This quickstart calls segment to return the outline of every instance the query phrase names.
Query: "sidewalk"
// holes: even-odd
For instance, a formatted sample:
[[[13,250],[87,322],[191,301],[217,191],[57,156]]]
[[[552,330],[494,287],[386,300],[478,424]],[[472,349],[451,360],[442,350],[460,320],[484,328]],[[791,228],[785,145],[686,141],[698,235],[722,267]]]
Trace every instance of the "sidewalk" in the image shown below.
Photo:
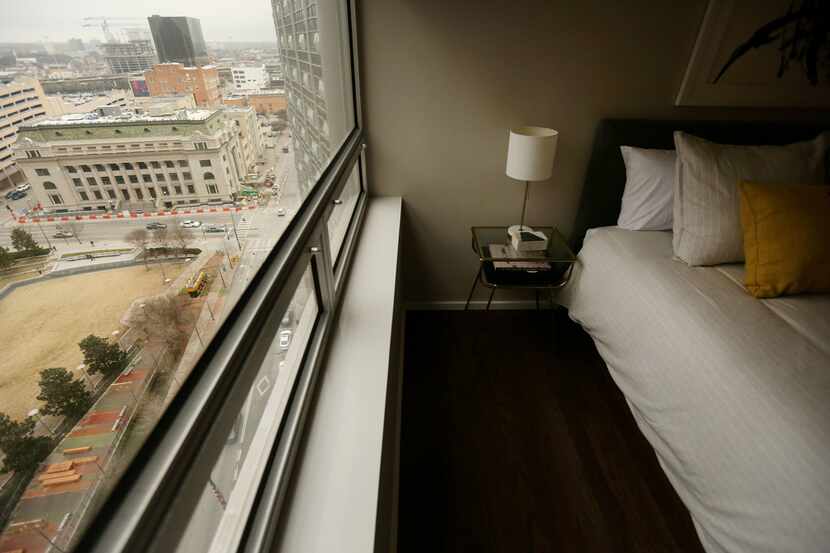
[[[29,224],[41,222],[97,221],[106,221],[124,219],[128,220],[133,219],[150,219],[160,217],[172,217],[186,215],[209,213],[218,213],[256,209],[257,205],[254,201],[251,205],[230,207],[202,208],[160,211],[147,213],[121,212],[111,212],[103,214],[99,213],[87,215],[71,215],[67,216],[61,215],[29,216],[21,216],[17,218],[17,224]]]

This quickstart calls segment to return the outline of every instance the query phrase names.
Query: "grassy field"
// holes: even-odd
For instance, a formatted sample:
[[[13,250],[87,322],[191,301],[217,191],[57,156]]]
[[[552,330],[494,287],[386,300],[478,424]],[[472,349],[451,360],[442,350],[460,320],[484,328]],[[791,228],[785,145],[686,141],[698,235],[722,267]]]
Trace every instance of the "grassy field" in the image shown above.
[[[164,289],[161,270],[158,265],[151,265],[149,270],[140,266],[81,274],[36,283],[16,290],[0,302],[0,344],[4,345],[0,359],[0,410],[15,418],[23,417],[37,402],[39,370],[51,367],[64,367],[71,370],[83,361],[77,343],[88,334],[107,336],[120,327],[119,320],[134,299],[159,293]],[[185,265],[166,265],[165,270],[167,278],[175,279]]]

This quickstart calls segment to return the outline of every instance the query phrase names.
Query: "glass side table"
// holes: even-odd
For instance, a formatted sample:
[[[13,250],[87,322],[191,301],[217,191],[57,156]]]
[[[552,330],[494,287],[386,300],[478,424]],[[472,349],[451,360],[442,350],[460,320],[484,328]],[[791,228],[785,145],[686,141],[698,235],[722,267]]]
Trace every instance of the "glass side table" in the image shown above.
[[[486,308],[488,310],[497,289],[505,288],[534,290],[536,294],[536,307],[539,308],[539,295],[542,290],[551,294],[553,290],[563,287],[568,281],[576,258],[561,233],[555,227],[534,227],[534,230],[543,232],[548,238],[548,246],[544,251],[518,252],[512,248],[506,227],[472,227],[472,248],[479,258],[479,267],[465,305],[466,311],[476,289],[479,284],[491,289]]]

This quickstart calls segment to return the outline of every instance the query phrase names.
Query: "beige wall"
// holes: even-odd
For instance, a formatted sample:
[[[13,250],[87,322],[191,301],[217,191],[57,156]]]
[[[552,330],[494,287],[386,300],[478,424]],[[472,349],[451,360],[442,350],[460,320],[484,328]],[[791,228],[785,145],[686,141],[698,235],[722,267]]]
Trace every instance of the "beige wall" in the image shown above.
[[[502,1],[366,0],[359,3],[361,79],[365,119],[369,137],[368,172],[375,195],[403,195],[406,207],[404,242],[405,295],[409,301],[449,301],[465,299],[477,262],[470,250],[469,226],[516,224],[520,215],[523,185],[503,175],[509,126],[547,125],[561,131],[553,178],[547,183],[532,184],[528,209],[529,224],[555,224],[569,234],[574,219],[597,120],[604,117],[809,120],[817,115],[806,111],[672,107],[706,4],[705,0],[679,2],[580,0],[506,2]],[[828,111],[820,116],[830,122]]]

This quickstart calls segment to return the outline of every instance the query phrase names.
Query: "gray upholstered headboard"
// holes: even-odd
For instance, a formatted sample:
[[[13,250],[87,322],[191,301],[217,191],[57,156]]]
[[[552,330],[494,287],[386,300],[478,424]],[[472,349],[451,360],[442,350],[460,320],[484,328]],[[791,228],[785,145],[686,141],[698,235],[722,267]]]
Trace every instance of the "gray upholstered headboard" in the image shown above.
[[[602,119],[597,130],[576,219],[570,241],[575,252],[580,248],[586,231],[592,227],[615,225],[619,213],[626,175],[619,146],[626,145],[644,148],[674,149],[673,131],[680,130],[716,142],[730,144],[784,144],[813,138],[829,127],[817,125],[808,125],[777,122],[695,121],[622,119]]]

